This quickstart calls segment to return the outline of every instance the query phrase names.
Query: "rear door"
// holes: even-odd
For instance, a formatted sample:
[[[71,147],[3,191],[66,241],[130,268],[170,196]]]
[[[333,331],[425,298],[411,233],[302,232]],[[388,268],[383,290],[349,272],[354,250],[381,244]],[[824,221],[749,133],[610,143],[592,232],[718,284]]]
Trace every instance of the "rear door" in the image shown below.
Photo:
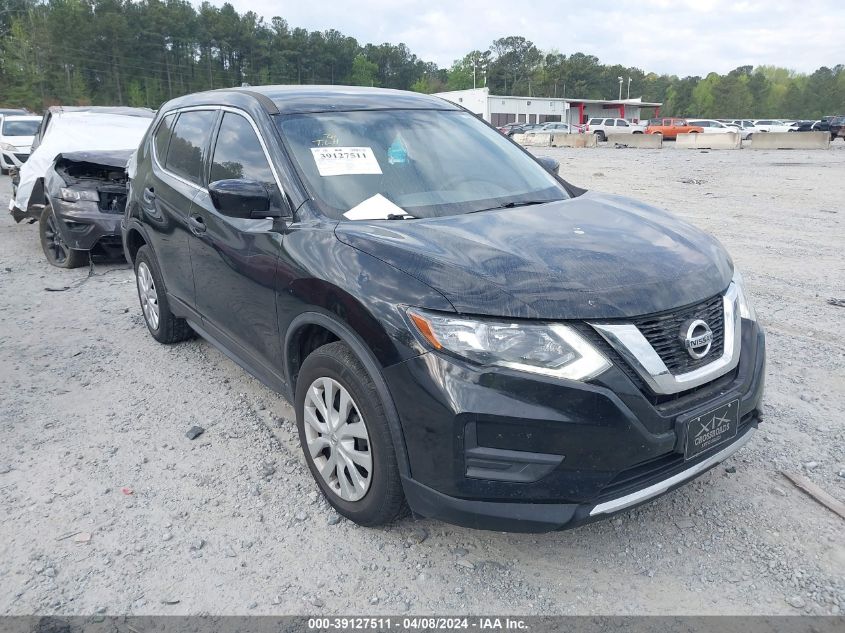
[[[191,307],[195,307],[195,294],[189,247],[190,233],[188,219],[194,198],[203,190],[202,181],[203,166],[217,112],[211,109],[182,111],[165,116],[157,128],[153,138],[152,174],[144,184],[141,203],[148,232],[168,294]]]
[[[274,228],[273,220],[224,217],[213,205],[205,188],[197,197],[189,219],[193,232],[191,243],[191,257],[196,287],[196,304],[208,332],[257,370],[265,372],[281,367],[281,357],[274,284],[277,265],[283,238]],[[212,142],[207,179],[208,183],[229,179],[242,179],[262,182],[269,193],[272,207],[281,209],[281,192],[257,129],[245,113],[224,108]]]

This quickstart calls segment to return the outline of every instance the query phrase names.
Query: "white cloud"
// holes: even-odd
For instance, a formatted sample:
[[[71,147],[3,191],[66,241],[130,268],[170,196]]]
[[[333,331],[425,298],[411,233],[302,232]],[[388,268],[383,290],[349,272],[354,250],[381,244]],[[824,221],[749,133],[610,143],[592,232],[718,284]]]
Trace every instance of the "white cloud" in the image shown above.
[[[523,35],[543,50],[556,49],[565,55],[580,51],[597,56],[604,63],[616,63],[662,73],[703,75],[711,71],[723,73],[741,65],[777,65],[805,72],[845,62],[845,13],[840,0],[808,0],[801,2],[780,2],[713,0],[620,0],[599,4],[553,0],[532,0],[519,3],[500,0],[358,0],[351,2],[325,0],[316,5],[309,3],[280,3],[269,0],[230,0],[238,11],[252,10],[268,19],[279,14],[291,25],[316,30],[336,29],[365,43],[404,42],[419,57],[446,67],[472,49],[486,49],[495,38],[511,35]]]

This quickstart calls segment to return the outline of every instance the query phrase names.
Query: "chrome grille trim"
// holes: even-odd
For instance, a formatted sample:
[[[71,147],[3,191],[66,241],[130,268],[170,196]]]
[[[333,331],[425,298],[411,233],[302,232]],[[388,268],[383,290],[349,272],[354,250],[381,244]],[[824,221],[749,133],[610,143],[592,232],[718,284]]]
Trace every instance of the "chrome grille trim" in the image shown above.
[[[734,369],[738,365],[741,346],[741,319],[738,303],[738,292],[733,282],[723,296],[724,320],[724,336],[723,353],[719,358],[708,364],[686,373],[673,375],[649,342],[634,324],[609,324],[593,323],[589,324],[608,342],[637,373],[654,393],[669,395],[692,389],[715,379]]]

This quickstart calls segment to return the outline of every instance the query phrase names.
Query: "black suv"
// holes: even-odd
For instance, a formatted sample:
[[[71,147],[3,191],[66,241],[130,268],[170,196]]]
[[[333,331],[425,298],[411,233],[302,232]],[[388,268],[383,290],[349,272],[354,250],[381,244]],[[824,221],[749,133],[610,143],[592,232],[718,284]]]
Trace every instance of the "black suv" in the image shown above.
[[[585,523],[645,501],[703,473],[747,443],[759,421],[764,371],[764,338],[730,257],[716,240],[667,213],[623,197],[587,192],[560,179],[551,168],[464,109],[432,96],[369,88],[280,86],[220,90],[182,97],[164,104],[129,167],[129,200],[122,226],[125,252],[134,265],[143,314],[154,339],[173,344],[197,332],[294,404],[301,443],[309,469],[331,505],[359,524],[375,525],[394,520],[407,505],[418,514],[474,527],[539,532]]]

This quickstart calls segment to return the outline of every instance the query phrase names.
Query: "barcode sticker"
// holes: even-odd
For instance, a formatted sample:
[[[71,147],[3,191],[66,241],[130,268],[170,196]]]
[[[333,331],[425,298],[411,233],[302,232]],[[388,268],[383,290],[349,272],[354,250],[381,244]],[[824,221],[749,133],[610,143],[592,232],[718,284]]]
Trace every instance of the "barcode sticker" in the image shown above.
[[[320,175],[325,176],[370,174],[381,175],[382,171],[372,149],[368,147],[326,147],[322,148],[310,148]]]

